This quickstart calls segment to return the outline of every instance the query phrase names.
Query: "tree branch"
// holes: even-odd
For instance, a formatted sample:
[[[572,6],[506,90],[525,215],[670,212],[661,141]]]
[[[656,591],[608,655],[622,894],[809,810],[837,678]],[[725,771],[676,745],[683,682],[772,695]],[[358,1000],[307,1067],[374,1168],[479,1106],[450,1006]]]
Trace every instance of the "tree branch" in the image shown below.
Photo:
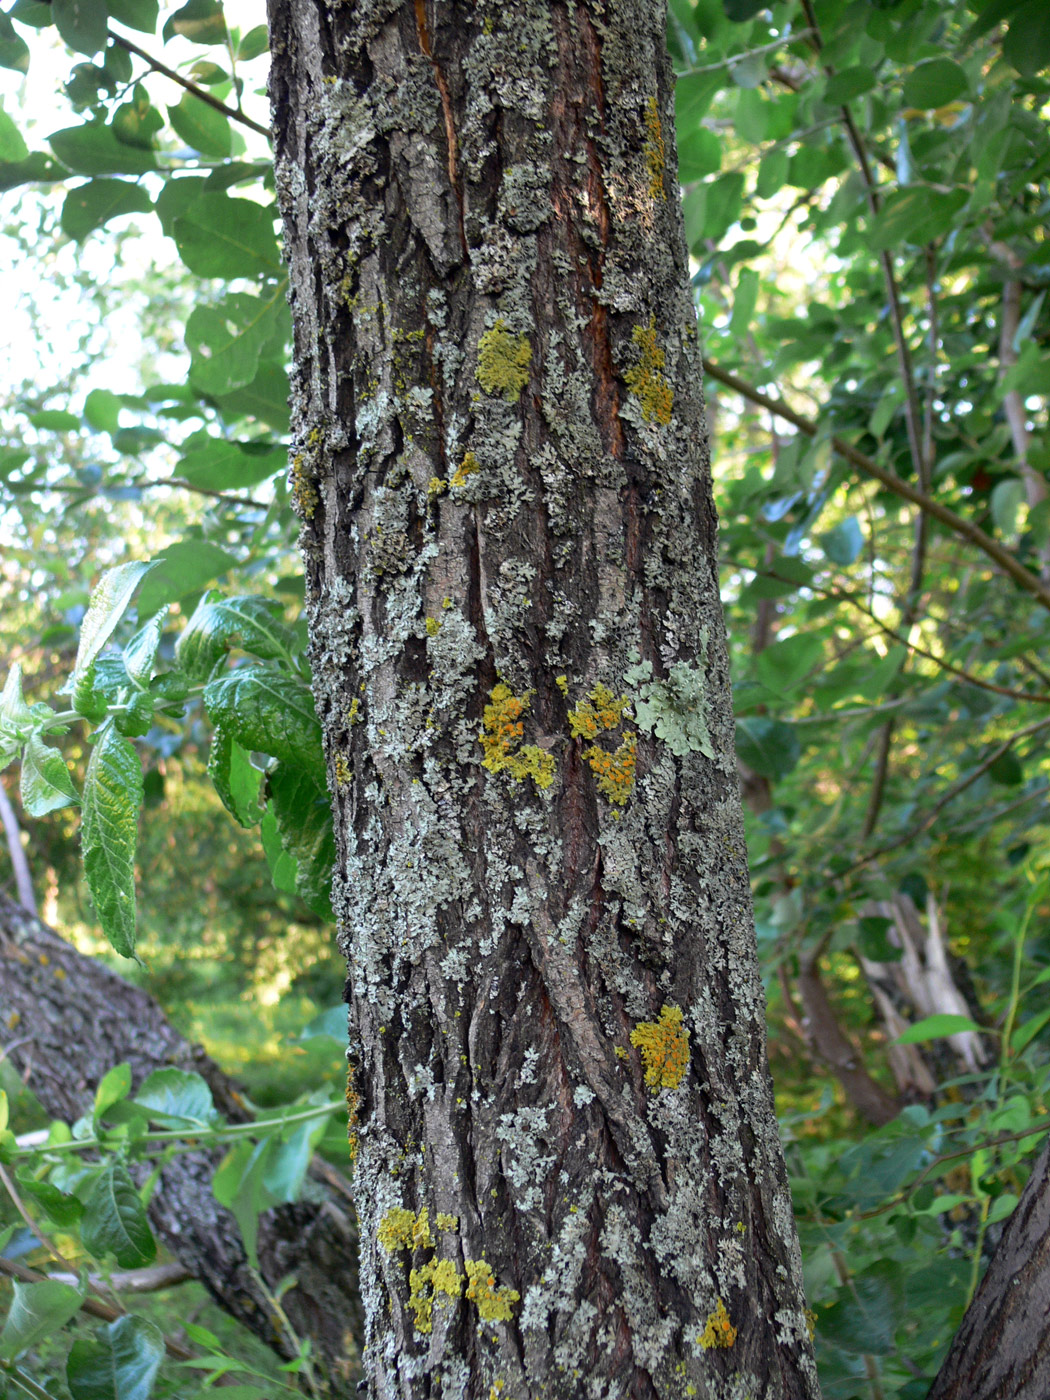
[[[918,506],[953,532],[976,546],[1006,574],[1050,612],[1050,587],[1024,567],[1010,552],[977,526],[943,505],[925,491],[903,479],[837,435],[832,435],[830,441],[833,449],[846,460],[899,496]],[[792,410],[783,401],[771,397],[737,376],[704,359],[704,371],[706,375],[738,393],[751,402],[776,414],[809,437],[816,437],[818,430],[817,424]]]

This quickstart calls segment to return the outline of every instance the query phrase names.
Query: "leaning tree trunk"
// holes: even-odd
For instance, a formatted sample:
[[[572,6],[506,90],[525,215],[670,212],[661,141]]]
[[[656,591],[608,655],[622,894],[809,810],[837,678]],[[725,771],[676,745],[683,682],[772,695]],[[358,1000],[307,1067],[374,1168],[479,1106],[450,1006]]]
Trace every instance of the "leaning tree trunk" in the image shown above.
[[[349,969],[359,1148],[357,1170],[369,1391],[377,1396],[814,1397],[818,1391],[804,1311],[798,1250],[773,1109],[737,782],[696,338],[676,182],[671,81],[659,0],[272,0],[272,111],[295,329],[293,494],[302,517],[316,701],[325,732],[338,847],[334,901]]]
[[[224,1309],[285,1357],[298,1355],[296,1340],[275,1324],[271,1298],[282,1282],[294,1275],[295,1283],[284,1293],[282,1305],[299,1338],[310,1338],[314,1353],[331,1377],[334,1395],[357,1376],[360,1333],[353,1213],[338,1174],[317,1162],[302,1201],[265,1212],[259,1223],[259,1276],[250,1265],[235,1218],[213,1197],[211,1181],[224,1153],[220,1150],[181,1153],[166,1165],[149,1205],[151,1224],[162,1244],[206,1287]],[[198,1045],[191,1044],[172,1026],[155,1000],[91,958],[83,956],[45,924],[0,892],[0,1048],[51,1117],[71,1123],[91,1111],[98,1082],[117,1063],[128,1062],[135,1088],[154,1070],[173,1065],[203,1076],[218,1109],[231,1122],[249,1118],[235,1085]]]
[[[957,1333],[926,1400],[1045,1400],[1050,1393],[1050,1147],[1044,1148],[1017,1205],[1006,1224],[987,1271]]]

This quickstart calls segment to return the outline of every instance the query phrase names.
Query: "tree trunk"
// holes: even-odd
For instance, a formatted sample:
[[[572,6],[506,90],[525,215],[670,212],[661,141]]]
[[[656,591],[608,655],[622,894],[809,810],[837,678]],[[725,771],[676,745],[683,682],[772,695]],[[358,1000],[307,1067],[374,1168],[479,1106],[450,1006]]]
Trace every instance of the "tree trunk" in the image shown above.
[[[655,0],[355,0],[272,0],[271,33],[276,164],[295,327],[292,490],[301,516],[316,702],[325,732],[338,850],[333,898],[349,969],[359,1148],[356,1172],[369,1391],[375,1396],[816,1397],[818,1389],[804,1311],[799,1256],[773,1107],[738,793],[696,335],[680,215],[663,5]]]
[[[207,1055],[176,1032],[154,1000],[91,958],[84,957],[39,920],[0,893],[0,1018],[7,1056],[50,1116],[71,1123],[91,1110],[98,1081],[114,1064],[129,1063],[135,1088],[154,1070],[171,1065],[202,1075],[210,1087],[216,1107],[232,1122],[249,1117],[234,1084]],[[297,1284],[283,1295],[282,1305],[300,1337],[309,1337],[338,1394],[340,1382],[356,1375],[360,1333],[353,1209],[328,1172],[314,1174],[302,1201],[267,1212],[261,1218],[258,1242],[261,1276],[271,1294],[289,1274]],[[283,1355],[297,1355],[295,1344],[274,1327],[272,1306],[249,1265],[235,1218],[214,1199],[210,1183],[223,1151],[179,1154],[165,1167],[149,1206],[151,1224],[162,1244],[206,1286],[221,1306]]]
[[[1044,1400],[1050,1392],[1050,1146],[1044,1149],[1014,1211],[1009,1218],[988,1269],[956,1335],[927,1400]]]

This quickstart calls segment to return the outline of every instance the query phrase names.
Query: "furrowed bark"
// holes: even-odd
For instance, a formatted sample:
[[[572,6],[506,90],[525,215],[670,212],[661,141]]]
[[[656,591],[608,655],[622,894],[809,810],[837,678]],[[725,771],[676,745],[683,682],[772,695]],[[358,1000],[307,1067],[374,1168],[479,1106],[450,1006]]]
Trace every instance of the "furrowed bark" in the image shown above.
[[[964,1317],[927,1400],[1043,1400],[1050,1392],[1050,1148],[1044,1148],[1016,1207],[1010,1217],[981,1284]]]
[[[172,1065],[201,1075],[209,1085],[217,1108],[232,1122],[250,1117],[234,1084],[206,1053],[177,1033],[153,999],[92,959],[82,956],[51,929],[0,892],[0,1018],[7,1056],[49,1115],[71,1123],[91,1110],[98,1081],[117,1063],[129,1063],[135,1088],[154,1070]],[[334,1395],[343,1393],[339,1386],[357,1375],[361,1331],[352,1207],[343,1194],[314,1174],[301,1201],[263,1214],[258,1243],[262,1280],[271,1292],[291,1273],[297,1285],[284,1294],[281,1303],[300,1337],[312,1340],[315,1355],[332,1376]],[[224,1153],[220,1151],[179,1154],[165,1167],[148,1209],[157,1238],[206,1287],[224,1309],[284,1356],[296,1354],[290,1340],[275,1327],[272,1307],[249,1265],[236,1221],[212,1196],[211,1179]]]
[[[375,1396],[816,1397],[792,1214],[772,1103],[737,782],[697,347],[675,174],[672,80],[664,49],[664,6],[653,1],[272,0],[271,43],[276,164],[295,328],[292,488],[302,519],[315,698],[325,731],[338,849],[333,901],[349,966],[368,1385]]]

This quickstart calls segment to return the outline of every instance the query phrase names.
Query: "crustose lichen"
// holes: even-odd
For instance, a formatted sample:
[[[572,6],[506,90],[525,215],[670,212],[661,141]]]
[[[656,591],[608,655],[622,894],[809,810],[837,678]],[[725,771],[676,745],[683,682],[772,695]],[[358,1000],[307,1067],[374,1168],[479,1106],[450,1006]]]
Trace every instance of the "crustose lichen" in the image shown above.
[[[522,717],[529,707],[531,691],[517,697],[502,681],[490,691],[490,703],[483,711],[483,726],[479,739],[486,754],[481,765],[494,773],[505,771],[518,781],[531,777],[539,788],[547,789],[553,781],[555,768],[554,757],[538,746],[521,744],[524,728]]]
[[[737,1330],[732,1324],[723,1300],[720,1296],[716,1302],[716,1307],[708,1317],[703,1331],[696,1339],[699,1346],[705,1350],[716,1348],[732,1348],[737,1336]]]
[[[685,1076],[689,1062],[689,1033],[683,1026],[683,1014],[680,1008],[664,1004],[657,1021],[639,1023],[631,1033],[630,1041],[640,1052],[643,1064],[645,1084],[656,1091],[666,1088],[676,1088]]]
[[[476,373],[478,381],[486,392],[493,395],[502,394],[508,403],[516,403],[528,382],[532,348],[526,336],[514,336],[507,328],[503,320],[499,318],[490,330],[479,338],[479,360]]]

